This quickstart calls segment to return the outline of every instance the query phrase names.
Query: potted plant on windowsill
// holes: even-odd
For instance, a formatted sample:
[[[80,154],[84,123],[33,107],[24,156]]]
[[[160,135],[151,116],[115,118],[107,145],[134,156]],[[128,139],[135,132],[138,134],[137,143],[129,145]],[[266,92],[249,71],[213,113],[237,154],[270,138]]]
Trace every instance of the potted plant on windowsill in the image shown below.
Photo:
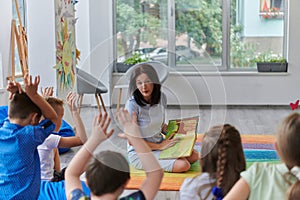
[[[279,55],[271,54],[263,53],[265,54],[259,54],[254,60],[257,64],[257,68],[258,72],[287,72],[288,64],[286,59]]]
[[[116,71],[122,73],[126,72],[129,68],[138,63],[144,62],[148,61],[148,58],[147,57],[143,58],[142,55],[143,54],[137,53],[133,53],[131,57],[127,58],[124,62],[116,63]]]

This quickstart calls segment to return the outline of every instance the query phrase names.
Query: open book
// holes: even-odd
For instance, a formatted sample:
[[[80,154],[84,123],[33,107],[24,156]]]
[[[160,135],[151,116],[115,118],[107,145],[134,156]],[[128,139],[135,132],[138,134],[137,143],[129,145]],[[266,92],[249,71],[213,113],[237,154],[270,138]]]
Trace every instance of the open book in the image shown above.
[[[193,150],[195,141],[197,137],[197,129],[199,118],[198,116],[196,117],[186,118],[180,119],[170,120],[167,127],[166,135],[166,139],[173,138],[179,138],[179,141],[173,146],[166,149],[162,151],[159,158],[162,159],[168,159],[173,158],[186,157],[190,156]]]

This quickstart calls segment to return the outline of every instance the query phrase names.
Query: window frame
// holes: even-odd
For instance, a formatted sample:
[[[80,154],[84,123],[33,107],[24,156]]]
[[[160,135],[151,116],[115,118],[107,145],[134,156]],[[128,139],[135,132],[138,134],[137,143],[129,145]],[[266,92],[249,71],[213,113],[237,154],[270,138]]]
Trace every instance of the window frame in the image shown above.
[[[175,17],[175,0],[167,0],[168,8],[167,14],[169,30],[168,35],[168,46],[167,44],[168,60],[167,58],[168,65],[175,69],[181,73],[197,73],[198,70],[203,71],[216,72],[220,71],[227,72],[256,72],[256,68],[231,68],[230,65],[230,12],[231,0],[222,0],[222,54],[221,56],[222,60],[221,65],[213,66],[215,65],[203,65],[199,66],[187,65],[176,65],[176,57],[174,53],[170,53],[176,51]],[[283,12],[285,16],[283,20],[283,46],[283,50],[282,54],[284,58],[288,58],[288,51],[287,53],[288,45],[288,16],[289,4],[288,0],[284,0],[284,10]],[[114,62],[114,66],[116,66],[117,54],[116,22],[116,1],[118,0],[113,0],[113,21],[114,45],[113,50]],[[195,72],[188,69],[195,69],[196,68]],[[227,10],[229,12],[224,12]]]

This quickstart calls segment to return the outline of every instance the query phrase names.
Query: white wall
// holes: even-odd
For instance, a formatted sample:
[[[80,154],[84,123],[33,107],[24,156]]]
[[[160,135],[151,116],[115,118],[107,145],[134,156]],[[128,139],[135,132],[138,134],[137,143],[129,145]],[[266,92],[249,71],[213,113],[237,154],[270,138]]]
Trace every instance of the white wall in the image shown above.
[[[78,48],[80,52],[80,59],[78,63],[79,67],[85,70],[90,70],[90,61],[89,57],[90,45],[90,35],[88,30],[90,29],[89,16],[89,2],[87,1],[80,1],[79,3],[75,4],[75,8],[76,10],[75,14],[76,18],[78,18],[76,25],[75,33],[77,49]]]
[[[0,3],[0,51],[0,55],[2,63],[2,70],[0,70],[0,88],[2,88],[6,86],[6,78],[10,73],[11,75],[11,69],[10,52],[11,54],[10,47],[11,30],[12,10],[12,1],[10,0],[1,0]],[[7,103],[7,95],[5,91],[6,90],[0,90],[0,105],[8,104]]]
[[[90,43],[91,47],[90,51],[91,63],[91,70],[92,74],[99,78],[104,85],[109,89],[111,74],[110,64],[112,63],[113,46],[112,35],[112,0],[101,0],[103,1],[95,0],[90,0],[90,39]],[[110,104],[110,89],[108,93],[103,95],[105,103],[108,107]]]
[[[27,25],[28,47],[28,56],[29,70],[32,75],[41,75],[41,81],[40,86],[44,87],[56,85],[56,71],[52,68],[56,63],[55,33],[55,23],[54,0],[28,0],[27,3]]]
[[[78,48],[81,52],[81,60],[78,65],[78,67],[90,73],[94,76],[100,79],[103,84],[109,89],[110,88],[111,70],[109,66],[112,61],[112,48],[113,42],[111,38],[112,36],[112,28],[111,24],[112,20],[112,5],[110,0],[91,0],[89,1],[80,1],[76,5],[78,21],[76,29],[76,39]],[[84,95],[84,103],[91,104],[95,104],[95,101],[92,95]],[[102,95],[104,99],[106,107],[110,105],[110,98],[109,93]]]

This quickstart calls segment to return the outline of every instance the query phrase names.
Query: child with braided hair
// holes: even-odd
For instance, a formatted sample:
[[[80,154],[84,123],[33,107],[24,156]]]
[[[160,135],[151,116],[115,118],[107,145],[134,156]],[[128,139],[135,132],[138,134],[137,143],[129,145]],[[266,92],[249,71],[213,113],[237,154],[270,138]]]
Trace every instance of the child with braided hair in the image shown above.
[[[278,164],[266,163],[255,163],[246,171],[241,173],[241,177],[240,179],[224,199],[233,200],[237,199],[239,200],[246,199],[250,200],[255,199],[283,199],[296,200],[300,199],[300,123],[300,113],[293,113],[286,117],[278,129],[275,144],[275,148],[283,163]]]
[[[186,178],[180,189],[180,199],[199,199],[203,200],[216,199],[218,200],[228,193],[231,188],[240,177],[240,172],[245,171],[246,164],[239,131],[234,127],[228,124],[222,125],[212,127],[204,134],[200,154],[201,155],[200,162],[202,174],[193,178]]]

